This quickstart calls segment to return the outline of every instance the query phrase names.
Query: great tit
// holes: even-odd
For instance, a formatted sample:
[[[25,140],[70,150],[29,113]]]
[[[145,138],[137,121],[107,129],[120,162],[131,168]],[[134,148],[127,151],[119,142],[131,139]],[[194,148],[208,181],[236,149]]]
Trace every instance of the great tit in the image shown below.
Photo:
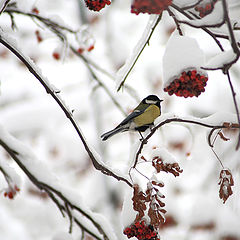
[[[141,132],[143,132],[148,128],[152,126],[154,121],[161,113],[161,108],[160,103],[164,100],[160,100],[156,95],[149,95],[141,101],[139,105],[134,109],[132,113],[125,118],[117,127],[112,130],[101,135],[102,140],[104,141],[116,134],[120,132],[131,131],[139,131],[140,135],[142,136]]]

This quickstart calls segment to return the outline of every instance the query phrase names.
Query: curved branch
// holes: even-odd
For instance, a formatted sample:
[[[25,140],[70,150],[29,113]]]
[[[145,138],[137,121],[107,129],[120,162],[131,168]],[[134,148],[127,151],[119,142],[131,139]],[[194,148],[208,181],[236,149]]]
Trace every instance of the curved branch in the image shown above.
[[[174,122],[185,123],[193,124],[208,128],[212,128],[208,136],[208,143],[210,147],[213,147],[211,143],[211,137],[214,131],[218,129],[229,128],[240,128],[240,125],[238,124],[227,124],[223,123],[222,125],[212,125],[196,121],[192,120],[183,119],[179,118],[170,118],[161,122],[155,127],[151,130],[151,131],[142,141],[140,145],[136,154],[135,161],[133,165],[133,168],[135,168],[137,164],[139,156],[140,155],[145,144],[147,144],[147,142],[158,129],[159,128],[166,124]]]
[[[106,175],[111,176],[118,180],[118,181],[122,181],[126,183],[132,188],[132,184],[126,179],[120,176],[119,176],[110,170],[99,161],[88,144],[79,127],[77,122],[73,116],[72,112],[71,112],[60,97],[58,93],[60,92],[55,90],[54,90],[50,84],[48,82],[40,73],[40,72],[36,67],[33,62],[32,62],[28,59],[17,49],[10,44],[2,35],[2,33],[0,33],[0,43],[2,44],[11,51],[14,55],[18,57],[18,58],[38,80],[42,85],[45,89],[47,93],[51,95],[65,114],[66,116],[70,121],[75,129],[83,144],[85,149],[87,152],[95,168],[100,171]]]
[[[80,208],[82,207],[77,206],[73,203],[67,197],[54,187],[53,187],[47,183],[44,182],[37,179],[23,163],[21,160],[22,154],[8,145],[8,143],[4,142],[6,141],[0,137],[0,144],[8,153],[15,161],[18,165],[28,177],[35,186],[41,190],[44,190],[56,205],[64,217],[65,216],[64,212],[67,213],[70,219],[74,219],[75,222],[77,219],[72,217],[72,213],[69,208],[70,207],[75,210],[82,214],[85,217],[91,221],[93,225],[97,228],[102,235],[103,235],[104,239],[109,239],[99,223],[95,221],[95,219],[82,209]],[[88,233],[94,237],[96,236],[93,232],[86,227]],[[59,200],[60,198],[63,202],[62,204]],[[70,228],[71,226],[71,220],[70,222]],[[97,239],[101,239],[98,236]]]

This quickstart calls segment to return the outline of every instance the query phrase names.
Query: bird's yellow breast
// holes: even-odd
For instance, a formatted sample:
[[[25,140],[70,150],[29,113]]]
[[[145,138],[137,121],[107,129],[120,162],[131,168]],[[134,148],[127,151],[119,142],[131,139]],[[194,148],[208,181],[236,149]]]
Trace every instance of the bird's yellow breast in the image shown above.
[[[141,115],[137,116],[134,120],[134,122],[138,127],[141,126],[153,123],[155,119],[159,116],[160,116],[160,111],[159,107],[156,106],[156,105],[152,105],[148,107]]]

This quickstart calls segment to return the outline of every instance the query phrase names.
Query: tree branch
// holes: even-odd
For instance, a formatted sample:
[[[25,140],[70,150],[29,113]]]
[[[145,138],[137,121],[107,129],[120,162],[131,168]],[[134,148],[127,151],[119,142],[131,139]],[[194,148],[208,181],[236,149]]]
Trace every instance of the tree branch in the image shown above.
[[[0,33],[0,43],[2,44],[11,51],[14,55],[18,57],[18,58],[38,80],[42,85],[45,89],[47,93],[51,95],[65,114],[72,124],[81,140],[85,149],[87,152],[95,168],[100,171],[106,175],[111,176],[118,180],[118,181],[122,181],[126,183],[132,188],[132,184],[126,179],[114,173],[105,166],[98,161],[93,152],[90,148],[86,140],[81,131],[79,126],[72,113],[65,104],[63,100],[61,99],[59,95],[59,91],[54,90],[50,84],[48,82],[40,73],[37,69],[33,62],[32,62],[22,54],[19,50],[14,47],[3,37],[2,33]]]
[[[44,190],[56,205],[64,217],[66,212],[68,216],[70,221],[70,226],[69,230],[71,231],[73,219],[79,226],[80,223],[77,217],[73,216],[73,210],[77,211],[91,222],[98,230],[105,240],[109,240],[111,239],[102,227],[100,223],[95,220],[92,213],[89,211],[84,210],[81,206],[74,204],[70,198],[66,196],[65,192],[55,183],[51,181],[51,183],[47,182],[43,180],[39,180],[37,176],[34,175],[25,163],[25,159],[27,163],[29,158],[31,158],[31,162],[34,164],[37,160],[33,153],[29,152],[29,149],[26,150],[18,140],[14,138],[1,128],[0,131],[0,144],[8,153],[14,160],[34,185],[41,190]],[[95,235],[92,231],[85,226],[84,228],[89,234],[97,239],[101,239]],[[38,170],[40,172],[44,171],[48,178],[51,173],[44,168],[44,170],[40,168],[42,166],[38,166]],[[26,156],[26,151],[28,153]]]
[[[154,127],[151,131],[142,141],[136,153],[135,161],[133,165],[133,168],[135,168],[138,162],[139,155],[140,155],[145,144],[147,144],[148,141],[159,128],[166,124],[174,122],[183,123],[193,124],[212,129],[209,134],[208,137],[208,143],[210,147],[213,147],[211,143],[211,137],[214,131],[218,129],[229,128],[240,128],[240,125],[238,124],[233,124],[225,125],[227,124],[217,125],[212,125],[204,123],[198,121],[185,119],[177,118],[170,118],[161,122]]]

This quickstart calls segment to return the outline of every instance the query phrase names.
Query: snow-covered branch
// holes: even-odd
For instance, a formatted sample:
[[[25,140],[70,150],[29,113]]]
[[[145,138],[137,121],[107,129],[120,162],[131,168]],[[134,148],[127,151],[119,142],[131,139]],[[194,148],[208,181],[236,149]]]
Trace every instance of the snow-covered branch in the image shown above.
[[[18,49],[13,45],[9,39],[5,36],[3,32],[1,32],[0,35],[0,43],[2,44],[18,57],[19,59],[39,81],[45,89],[47,93],[51,95],[65,114],[66,116],[70,121],[77,132],[84,146],[84,147],[88,154],[95,168],[105,174],[113,177],[119,181],[122,181],[126,183],[130,186],[132,186],[132,184],[125,178],[121,176],[119,176],[109,169],[108,168],[101,160],[97,155],[94,150],[90,147],[81,130],[77,122],[74,117],[72,112],[65,103],[62,99],[59,94],[60,91],[53,86],[48,81],[41,73],[41,72],[33,62],[28,58]]]
[[[161,15],[151,15],[149,19],[148,23],[141,37],[130,56],[128,58],[125,63],[119,70],[117,73],[116,80],[116,86],[118,92],[123,86],[128,76],[129,75],[140,56],[146,46],[149,42],[153,33],[161,18]]]
[[[61,212],[63,216],[68,215],[70,222],[70,233],[72,230],[72,221],[76,222],[82,228],[89,234],[95,238],[100,240],[102,235],[105,240],[115,239],[114,234],[110,235],[109,232],[110,225],[106,219],[104,223],[102,218],[100,223],[98,219],[97,215],[92,212],[80,201],[81,197],[77,194],[75,192],[71,192],[68,188],[64,187],[62,183],[60,184],[56,178],[40,160],[34,155],[29,148],[12,136],[0,125],[0,144],[8,153],[14,160],[35,186],[41,190],[45,191],[52,200],[57,206]],[[81,225],[81,219],[78,218],[75,212],[79,213],[91,222],[98,231],[98,233],[92,231],[90,227],[86,225]],[[0,167],[0,171],[2,170]]]

